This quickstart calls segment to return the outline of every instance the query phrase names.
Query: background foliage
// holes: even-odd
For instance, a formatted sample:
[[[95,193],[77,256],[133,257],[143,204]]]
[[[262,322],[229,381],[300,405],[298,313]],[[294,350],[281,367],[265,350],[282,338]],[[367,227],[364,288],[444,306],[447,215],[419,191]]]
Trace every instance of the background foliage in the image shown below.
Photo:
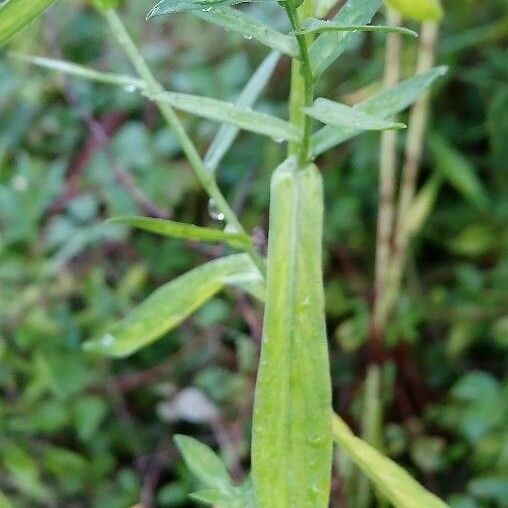
[[[189,434],[221,450],[235,479],[241,480],[247,465],[252,390],[259,346],[261,308],[234,289],[221,293],[176,331],[128,360],[110,361],[82,351],[81,342],[100,333],[162,283],[220,253],[222,249],[166,239],[102,222],[109,216],[156,212],[178,220],[209,226],[216,219],[183,160],[176,143],[151,104],[130,88],[119,89],[68,78],[29,67],[2,54],[0,66],[0,488],[19,506],[125,507],[141,501],[148,506],[191,506],[186,494],[196,488],[171,440],[175,433]],[[414,246],[408,280],[381,354],[370,345],[367,310],[371,301],[377,195],[378,134],[365,134],[322,159],[327,202],[325,274],[335,407],[357,430],[361,423],[365,366],[382,359],[386,409],[384,433],[385,450],[455,508],[508,507],[508,381],[506,377],[508,338],[508,144],[508,8],[505,1],[448,0],[439,50],[438,62],[451,67],[435,92],[424,179],[439,173],[444,181],[434,208]],[[183,14],[169,21],[145,23],[147,2],[124,2],[122,14],[160,80],[173,90],[230,99],[238,93],[266,52],[259,45]],[[63,2],[10,43],[10,50],[61,58],[108,70],[130,73],[129,65],[110,37],[102,18],[85,2]],[[265,241],[270,170],[283,158],[283,147],[244,133],[219,170],[220,183],[263,249]],[[383,62],[383,35],[370,33],[320,84],[320,94],[355,103],[372,92],[370,83],[380,79]],[[284,115],[288,75],[288,61],[282,58],[260,108]],[[216,130],[214,124],[184,116],[188,127],[204,150]],[[282,12],[270,4],[248,7],[277,26],[286,28]],[[404,43],[404,73],[411,76],[416,45],[410,41]],[[348,476],[343,473],[334,483],[334,503],[344,500]],[[93,135],[92,126],[101,127],[109,138],[103,143]]]

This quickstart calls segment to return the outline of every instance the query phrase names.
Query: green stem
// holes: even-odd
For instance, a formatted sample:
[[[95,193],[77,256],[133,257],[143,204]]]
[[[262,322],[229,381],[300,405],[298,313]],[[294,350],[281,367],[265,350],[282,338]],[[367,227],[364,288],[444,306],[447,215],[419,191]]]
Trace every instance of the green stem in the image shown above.
[[[297,40],[300,55],[299,60],[293,58],[292,65],[292,69],[290,99],[290,121],[301,128],[301,140],[297,143],[290,143],[288,151],[290,155],[295,155],[299,157],[300,166],[305,166],[310,160],[310,141],[312,125],[312,119],[303,112],[304,107],[311,106],[314,98],[314,80],[310,62],[308,49],[309,45],[312,41],[313,36],[299,34],[295,36]],[[306,0],[298,10],[290,0],[283,4],[287,12],[290,23],[295,32],[302,30],[302,25],[300,21],[300,12],[303,17],[312,17],[313,4],[312,0]]]
[[[218,210],[223,214],[227,223],[239,233],[247,234],[219,188],[213,174],[207,170],[195,146],[189,137],[177,115],[171,106],[157,99],[156,96],[165,90],[155,78],[128,33],[123,23],[114,10],[106,10],[104,14],[112,32],[126,53],[139,76],[145,81],[148,92],[155,97],[154,101],[163,117],[172,130],[190,164],[197,179],[213,201]],[[247,251],[256,265],[264,276],[265,270],[265,262],[251,243]]]

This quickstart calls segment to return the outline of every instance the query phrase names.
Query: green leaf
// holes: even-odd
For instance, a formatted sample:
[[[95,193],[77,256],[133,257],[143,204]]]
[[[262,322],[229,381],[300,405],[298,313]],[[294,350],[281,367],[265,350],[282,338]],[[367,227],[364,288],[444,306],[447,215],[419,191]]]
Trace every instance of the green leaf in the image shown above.
[[[23,29],[43,13],[56,0],[8,0],[0,5],[0,46],[4,45],[10,38]]]
[[[92,0],[92,2],[97,9],[102,10],[114,9],[114,8],[118,7],[119,3],[119,0]]]
[[[337,34],[333,33],[324,33],[320,35],[310,47],[309,53],[313,74],[318,77],[333,63],[358,36],[358,33],[348,31]],[[368,24],[381,6],[382,0],[349,0],[332,20],[339,25],[364,25]]]
[[[331,389],[324,315],[324,301],[322,277],[322,251],[323,201],[321,176],[314,164],[300,170],[294,158],[289,158],[273,173],[271,190],[266,307],[264,321],[262,350],[257,381],[253,422],[252,467],[256,499],[259,506],[289,507],[297,506],[328,507],[332,446],[331,423]]]
[[[250,39],[254,39],[263,44],[286,55],[294,57],[299,54],[296,38],[279,32],[268,25],[239,10],[226,7],[222,7],[208,11],[199,10],[194,12],[196,16],[206,21],[232,31],[237,32]]]
[[[156,4],[147,15],[147,19],[161,15],[174,13],[199,10],[204,11],[211,10],[219,7],[235,5],[253,1],[253,0],[162,0]],[[264,1],[262,0],[254,0],[256,1]]]
[[[2,492],[0,490],[0,508],[12,508],[12,506],[8,500]]]
[[[354,106],[353,108],[370,115],[385,119],[390,118],[402,111],[415,101],[417,100],[419,96],[427,90],[437,78],[448,72],[446,67],[441,66],[433,69],[427,73],[413,77]],[[359,129],[343,128],[326,126],[314,134],[311,141],[311,146],[314,157],[337,145],[350,139],[360,133]]]
[[[231,503],[231,497],[228,493],[224,493],[223,491],[215,489],[208,489],[192,493],[188,496],[192,499],[205,504],[215,505],[223,507]]]
[[[443,11],[440,0],[386,0],[386,3],[392,8],[398,11],[404,17],[417,21],[439,21],[443,15]]]
[[[295,34],[316,34],[328,32],[371,32],[394,33],[414,37],[418,37],[418,33],[413,30],[401,27],[372,25],[345,25],[334,21],[309,18],[304,23],[304,29],[292,32]]]
[[[280,58],[280,52],[271,52],[263,61],[248,82],[240,94],[235,104],[241,107],[252,107],[257,100],[271,77]],[[240,129],[233,125],[222,125],[212,141],[204,158],[205,165],[210,171],[215,172],[222,159],[232,145],[238,134]]]
[[[335,415],[333,421],[333,432],[334,438],[342,453],[348,456],[363,473],[369,478],[380,493],[396,508],[448,508],[446,504],[434,495],[426,490],[403,469],[387,457],[354,435],[342,419]]]
[[[250,240],[247,235],[239,233],[235,233],[187,224],[173,221],[147,217],[127,216],[110,218],[107,222],[115,224],[125,224],[147,231],[164,236],[207,242],[223,242],[228,244],[235,248],[242,249],[248,248],[250,244]]]
[[[237,285],[262,278],[247,254],[237,254],[212,261],[190,271],[159,288],[137,307],[124,319],[114,326],[103,336],[92,340],[85,343],[85,349],[114,357],[124,357],[134,353],[152,343],[169,331],[177,326],[203,304],[212,297],[227,284]]]
[[[204,484],[212,489],[227,493],[232,487],[231,479],[228,472],[222,461],[212,449],[193,438],[182,435],[175,435],[174,440],[184,459],[187,466],[194,475]]]
[[[361,110],[350,107],[346,105],[322,98],[317,98],[312,107],[304,108],[305,113],[315,119],[323,123],[334,126],[364,131],[365,130],[378,130],[401,129],[406,128],[405,124],[382,119],[365,113]]]
[[[420,231],[431,212],[435,204],[442,182],[442,178],[439,174],[430,179],[430,180],[416,196],[413,202],[406,218],[406,227],[410,234],[413,235]]]
[[[263,113],[253,111],[248,107],[238,106],[232,103],[222,101],[210,98],[187,94],[168,92],[164,92],[151,97],[154,100],[169,104],[176,109],[184,111],[205,118],[223,123],[229,123],[245,130],[268,136],[278,141],[281,140],[298,141],[299,137],[299,132],[296,126],[279,118]]]
[[[454,148],[442,137],[437,135],[432,135],[429,140],[429,145],[434,158],[436,169],[462,196],[478,209],[482,211],[486,210],[490,203],[490,199],[481,181],[478,177],[475,169],[468,159],[461,154]]]

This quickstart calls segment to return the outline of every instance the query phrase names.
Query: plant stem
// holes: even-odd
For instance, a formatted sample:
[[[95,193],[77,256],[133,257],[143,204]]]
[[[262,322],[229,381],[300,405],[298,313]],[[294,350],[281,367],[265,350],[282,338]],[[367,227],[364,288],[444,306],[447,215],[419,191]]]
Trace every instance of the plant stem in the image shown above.
[[[398,136],[396,130],[390,130],[382,132],[380,154],[379,199],[379,208],[377,228],[375,280],[375,294],[373,322],[374,327],[378,333],[382,333],[382,323],[380,323],[380,307],[379,303],[385,290],[388,267],[390,263],[391,246],[395,211],[395,196],[397,153],[397,142]],[[400,76],[402,40],[401,34],[388,34],[385,55],[384,88],[388,89],[394,86],[399,82]],[[400,14],[395,10],[387,8],[387,26],[399,26],[402,21]]]
[[[217,184],[215,177],[205,166],[195,146],[189,137],[177,115],[171,106],[155,98],[153,98],[161,114],[172,130],[189,162],[197,179],[213,201],[218,210],[223,214],[226,221],[236,232],[247,234],[236,215],[227,202]],[[139,76],[145,81],[148,92],[154,96],[163,92],[163,88],[153,75],[139,51],[129,35],[122,21],[114,10],[106,10],[104,14],[112,32],[126,53]],[[265,272],[265,262],[252,244],[247,251],[263,276]]]
[[[314,80],[309,58],[308,48],[313,39],[313,35],[300,35],[295,36],[297,40],[300,55],[299,59],[292,58],[292,65],[290,99],[290,121],[301,128],[301,138],[300,142],[294,143],[289,143],[288,154],[298,156],[301,168],[309,162],[310,144],[310,140],[312,125],[312,119],[304,113],[303,108],[307,106],[311,106],[314,98]],[[313,4],[312,0],[307,0],[297,9],[290,0],[283,4],[287,12],[290,23],[294,31],[298,31],[302,29],[300,18],[300,14],[305,18],[312,16],[313,10]]]
[[[406,262],[408,245],[410,238],[410,232],[407,226],[407,220],[414,198],[423,148],[428,115],[429,100],[430,96],[428,92],[417,101],[411,109],[408,134],[405,152],[405,160],[403,168],[392,257],[392,261],[389,267],[386,283],[386,290],[382,297],[379,312],[380,323],[384,324],[395,306],[400,290],[401,282]],[[417,74],[422,74],[429,71],[432,67],[435,59],[436,45],[438,37],[438,25],[434,22],[424,22],[422,26],[422,31],[418,54]]]

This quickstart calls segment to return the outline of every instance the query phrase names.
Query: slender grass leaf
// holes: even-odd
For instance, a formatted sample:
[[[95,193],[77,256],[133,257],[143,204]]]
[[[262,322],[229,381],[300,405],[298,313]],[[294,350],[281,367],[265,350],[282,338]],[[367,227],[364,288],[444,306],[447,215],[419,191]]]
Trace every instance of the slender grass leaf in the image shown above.
[[[295,36],[283,34],[273,28],[245,13],[239,10],[226,7],[221,7],[210,11],[202,10],[194,11],[195,15],[206,21],[232,31],[240,33],[246,38],[253,39],[273,49],[292,57],[296,57],[299,53]]]
[[[337,102],[322,98],[317,98],[312,107],[304,108],[305,113],[315,119],[323,123],[334,126],[364,131],[365,130],[378,130],[401,129],[405,128],[406,124],[389,121],[367,114],[362,111]]]
[[[406,218],[406,227],[409,233],[413,235],[420,231],[431,212],[435,204],[443,180],[441,175],[435,175],[420,191],[415,198],[413,202]]]
[[[427,73],[419,75],[402,82],[397,85],[374,96],[354,106],[354,109],[379,118],[387,119],[402,111],[418,99],[418,97],[428,89],[437,78],[444,75],[447,71],[446,67],[441,66],[435,68]],[[341,143],[346,141],[359,134],[361,131],[356,129],[325,126],[314,134],[311,141],[311,146],[314,157]]]
[[[164,236],[207,242],[223,242],[228,244],[235,248],[242,249],[248,248],[250,244],[250,240],[247,235],[239,233],[235,233],[203,227],[167,220],[147,217],[127,216],[122,216],[113,218],[108,220],[109,223],[124,224]]]
[[[268,136],[276,140],[282,140],[297,141],[299,138],[299,132],[296,126],[279,118],[263,113],[254,111],[248,107],[238,106],[232,103],[222,101],[210,98],[187,94],[168,92],[164,92],[151,97],[154,100],[169,104],[176,109],[184,111],[201,117],[220,122],[233,124],[245,130]]]
[[[201,503],[224,507],[225,508],[231,505],[232,499],[231,495],[220,490],[214,489],[208,489],[189,494],[190,498]]]
[[[486,210],[490,203],[490,199],[471,162],[450,145],[442,136],[434,135],[429,138],[429,144],[435,163],[437,171],[467,200],[477,208],[482,211]]]
[[[443,9],[440,0],[386,0],[386,3],[391,7],[399,12],[404,17],[417,21],[439,21],[443,15]]]
[[[222,492],[227,492],[231,490],[232,484],[230,476],[222,461],[212,449],[193,438],[182,435],[175,435],[174,440],[185,461],[186,465],[195,476],[205,485],[210,488]]]
[[[272,1],[270,0],[160,0],[150,11],[147,16],[147,19],[154,17],[173,13],[199,10],[206,11],[225,6],[229,6],[256,1],[258,2],[263,1]]]
[[[413,30],[402,27],[371,25],[344,25],[333,21],[310,18],[304,22],[304,28],[293,32],[295,34],[318,34],[328,32],[371,32],[394,33],[414,37],[418,37],[418,33]]]
[[[36,56],[26,55],[12,52],[8,55],[16,59],[47,69],[57,71],[66,74],[106,84],[122,86],[131,90],[135,89],[144,90],[146,87],[144,81],[135,77],[99,71],[83,66],[66,61]]]
[[[184,274],[159,288],[137,307],[124,319],[111,328],[106,334],[85,344],[85,349],[114,357],[125,357],[152,343],[179,324],[219,291],[227,284],[237,285],[261,276],[253,264],[249,256],[245,254],[237,254],[209,262]]]
[[[309,51],[309,55],[313,73],[317,79],[345,50],[358,36],[358,33],[352,32],[340,32],[339,34],[331,33],[324,33],[319,36],[311,46]],[[348,0],[347,2],[333,19],[333,22],[342,25],[366,25],[370,22],[382,3],[382,0]]]
[[[0,46],[4,45],[8,40],[24,28],[38,17],[52,4],[57,0],[8,0],[0,4]]]
[[[253,75],[240,94],[235,104],[241,107],[249,107],[253,106],[261,94],[271,77],[280,58],[280,52],[271,52],[263,61]],[[224,124],[220,128],[209,147],[204,159],[205,166],[212,172],[215,172],[222,159],[232,145],[240,130],[237,126]]]
[[[394,462],[354,435],[341,418],[335,415],[333,419],[333,431],[334,439],[342,452],[348,456],[365,475],[369,478],[380,493],[396,508],[449,508],[446,504],[434,495],[427,491],[404,470]]]
[[[290,507],[305,506],[324,508],[328,506],[332,449],[331,420],[331,391],[324,312],[324,301],[322,277],[322,253],[323,201],[321,175],[313,164],[300,170],[294,158],[289,158],[272,174],[271,193],[266,305],[263,333],[263,343],[255,397],[253,427],[252,466],[255,495],[258,506]]]

